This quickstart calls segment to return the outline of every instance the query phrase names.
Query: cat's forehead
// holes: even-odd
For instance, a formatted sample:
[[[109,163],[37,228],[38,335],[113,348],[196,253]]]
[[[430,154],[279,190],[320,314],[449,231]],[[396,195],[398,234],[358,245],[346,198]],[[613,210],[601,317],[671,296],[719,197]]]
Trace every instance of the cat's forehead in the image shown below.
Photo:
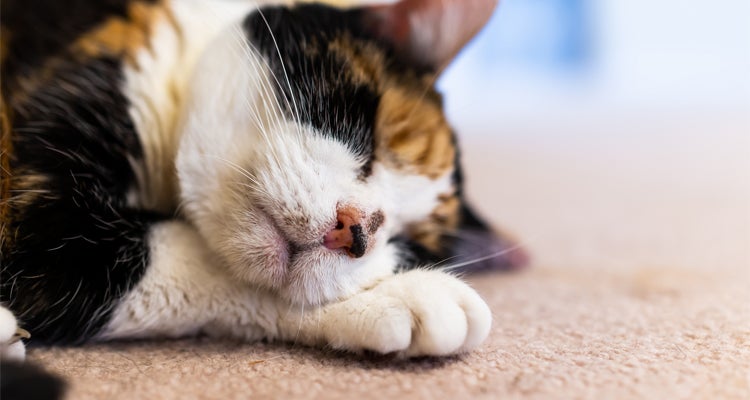
[[[392,168],[436,178],[450,172],[454,168],[455,152],[452,132],[444,117],[440,97],[433,86],[435,76],[431,73],[402,61],[388,45],[363,31],[361,17],[356,10],[344,11],[324,6],[299,6],[295,8],[276,7],[257,10],[246,18],[244,25],[250,46],[262,55],[274,79],[276,93],[287,117],[312,126],[318,132],[343,143],[357,156],[364,160],[363,172],[367,174],[373,162],[382,162]]]

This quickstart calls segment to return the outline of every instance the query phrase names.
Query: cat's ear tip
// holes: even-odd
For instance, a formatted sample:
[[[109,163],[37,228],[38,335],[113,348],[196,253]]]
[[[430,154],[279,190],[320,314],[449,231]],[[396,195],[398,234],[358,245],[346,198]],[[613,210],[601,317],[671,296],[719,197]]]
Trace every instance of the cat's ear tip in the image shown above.
[[[500,255],[496,261],[496,268],[503,270],[516,270],[523,269],[530,266],[532,262],[532,257],[527,247],[513,235],[503,231],[499,231],[495,230],[492,234],[495,248],[500,249]]]
[[[370,6],[365,9],[365,27],[380,38],[391,42],[396,50],[404,59],[421,67],[426,67],[437,71],[449,64],[458,53],[481,29],[489,20],[499,0],[403,0]]]
[[[516,246],[508,251],[499,264],[501,269],[514,270],[522,269],[528,267],[531,263],[532,258],[529,253],[525,248],[520,246]]]

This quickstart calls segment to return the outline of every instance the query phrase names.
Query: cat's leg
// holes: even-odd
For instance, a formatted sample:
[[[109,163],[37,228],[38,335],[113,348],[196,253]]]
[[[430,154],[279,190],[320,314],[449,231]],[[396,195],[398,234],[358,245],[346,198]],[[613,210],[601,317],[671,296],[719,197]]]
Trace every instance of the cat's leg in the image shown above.
[[[286,313],[281,320],[281,334],[284,339],[315,345],[322,345],[351,351],[370,350],[380,353],[400,353],[407,356],[442,355],[461,353],[475,348],[485,340],[490,330],[492,317],[488,307],[475,291],[457,278],[436,270],[414,270],[386,278],[374,286],[341,302],[333,303],[313,310]]]
[[[19,326],[29,331],[35,343],[80,343],[95,335],[108,320],[111,310],[140,278],[147,266],[149,255],[147,250],[146,233],[159,217],[129,210],[117,211],[113,208],[93,206],[88,209],[74,205],[78,198],[65,198],[60,193],[59,198],[41,199],[22,210],[22,223],[14,225],[15,241],[3,255],[0,273],[0,302],[14,313]],[[90,204],[97,200],[91,196]]]
[[[127,338],[179,337],[204,333],[214,336],[240,338],[246,340],[257,340],[267,336],[267,332],[274,332],[277,308],[272,295],[252,287],[232,277],[207,247],[205,239],[189,224],[179,221],[169,221],[153,225],[148,235],[149,251],[149,264],[141,280],[120,302],[114,311],[110,320],[96,339],[103,340]]]
[[[18,327],[17,320],[10,310],[0,305],[0,360],[9,361],[7,360],[22,361],[25,359],[25,348],[24,343],[20,340],[29,337],[28,332]]]
[[[143,278],[120,303],[98,339],[159,337],[176,337],[199,333],[220,337],[232,337],[250,341],[267,338],[354,351],[371,350],[382,353],[399,352],[409,356],[455,354],[473,349],[487,337],[492,317],[487,306],[475,291],[456,278],[439,271],[415,270],[387,277],[343,300],[318,307],[292,306],[280,296],[269,291],[256,288],[233,278],[208,249],[202,236],[189,224],[173,221],[156,225],[149,235],[150,264]]]

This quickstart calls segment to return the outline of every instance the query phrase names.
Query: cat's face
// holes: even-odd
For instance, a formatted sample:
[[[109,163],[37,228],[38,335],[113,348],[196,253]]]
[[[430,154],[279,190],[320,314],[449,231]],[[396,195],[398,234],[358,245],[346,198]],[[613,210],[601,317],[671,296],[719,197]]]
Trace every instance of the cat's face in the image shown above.
[[[275,7],[252,12],[238,27],[221,35],[201,58],[193,79],[178,162],[184,209],[237,278],[278,292],[296,304],[319,304],[348,294],[410,262],[424,262],[455,255],[455,236],[468,227],[487,234],[462,202],[455,137],[443,113],[440,96],[433,87],[438,69],[459,49],[455,41],[465,42],[484,21],[485,16],[477,20],[451,40],[419,43],[426,36],[440,31],[401,32],[418,29],[410,25],[439,2],[407,0],[395,6],[344,11],[321,6]],[[494,4],[483,0],[487,13]],[[433,23],[445,22],[441,13]],[[405,11],[394,7],[413,7]]]

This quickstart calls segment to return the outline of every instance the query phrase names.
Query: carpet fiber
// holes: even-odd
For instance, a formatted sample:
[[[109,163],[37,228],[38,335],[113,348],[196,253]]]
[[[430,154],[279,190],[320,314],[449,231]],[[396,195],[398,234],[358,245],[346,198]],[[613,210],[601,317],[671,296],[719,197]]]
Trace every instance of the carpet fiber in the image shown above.
[[[589,398],[750,399],[750,166],[748,124],[723,124],[721,119],[700,124],[632,127],[642,135],[641,140],[610,126],[608,136],[587,135],[596,127],[571,127],[565,142],[534,141],[540,136],[522,132],[546,127],[518,127],[519,139],[466,139],[465,155],[472,198],[488,218],[518,235],[535,258],[530,269],[510,274],[492,273],[466,278],[489,303],[495,318],[490,338],[479,350],[462,357],[405,361],[382,357],[361,357],[281,344],[247,344],[198,339],[163,342],[118,343],[77,348],[31,349],[28,358],[69,379],[69,399],[304,398],[489,398]],[[698,132],[686,141],[684,131]]]

